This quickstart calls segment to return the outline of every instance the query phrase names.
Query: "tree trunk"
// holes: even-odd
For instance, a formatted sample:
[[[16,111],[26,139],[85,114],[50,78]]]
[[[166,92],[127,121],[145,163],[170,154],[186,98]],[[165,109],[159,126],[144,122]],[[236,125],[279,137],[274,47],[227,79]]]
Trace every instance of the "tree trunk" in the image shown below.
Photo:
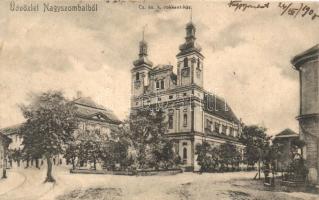
[[[52,165],[51,156],[49,155],[46,156],[47,164],[47,176],[45,182],[55,182],[55,180],[52,175]]]
[[[94,157],[94,170],[96,170],[96,159]]]
[[[7,159],[4,159],[3,172],[2,178],[5,178],[3,179],[7,178],[6,172],[7,164]],[[6,154],[5,155],[6,157]]]
[[[260,181],[261,176],[261,172],[260,159],[258,161],[258,178]]]
[[[40,169],[39,164],[39,159],[37,159],[35,160],[36,166],[36,168]]]
[[[24,168],[28,168],[29,166],[29,158],[27,158],[26,163],[26,167]]]
[[[76,160],[72,159],[72,169],[75,170],[75,161]]]

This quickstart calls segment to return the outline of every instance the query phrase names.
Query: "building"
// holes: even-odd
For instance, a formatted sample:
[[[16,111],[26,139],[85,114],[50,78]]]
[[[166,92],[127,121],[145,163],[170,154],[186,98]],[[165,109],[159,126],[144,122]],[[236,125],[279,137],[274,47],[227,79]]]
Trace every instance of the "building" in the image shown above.
[[[20,152],[18,151],[22,150],[22,137],[19,133],[19,130],[22,124],[17,124],[1,129],[0,131],[9,138],[10,138],[11,142],[8,147],[8,149],[10,152],[11,155],[14,152]],[[10,155],[8,159],[8,163],[7,167],[11,167],[10,168],[16,165],[16,166],[20,166],[20,160],[16,160],[16,162],[15,163]]]
[[[294,149],[293,148],[296,142],[295,141],[299,140],[299,134],[298,134],[290,129],[289,128],[282,131],[276,135],[275,136],[272,142],[274,143],[272,144],[280,144],[282,149],[281,150],[282,155],[280,157],[277,161],[277,170],[280,171],[285,171],[292,160],[292,156],[291,154]]]
[[[309,170],[308,179],[310,183],[315,184],[319,184],[319,44],[318,44],[306,51],[294,57],[291,61],[295,69],[299,71],[300,83],[300,108],[299,115],[297,118],[299,122],[300,137],[306,144],[303,150],[304,155],[303,155],[306,160],[306,163]]]
[[[108,135],[115,129],[116,129],[121,122],[112,111],[102,106],[95,103],[91,98],[78,96],[77,98],[72,101],[76,107],[77,116],[78,120],[78,129],[75,130],[75,134],[86,134],[93,133],[97,134]],[[18,150],[22,150],[23,148],[22,144],[23,140],[19,132],[20,128],[23,124],[13,125],[0,130],[5,134],[12,139],[12,143],[10,144],[9,149],[13,152]],[[59,155],[52,159],[55,165],[66,164],[66,160],[64,159],[62,155]],[[14,160],[9,160],[10,166],[21,165],[17,162],[12,161]],[[30,164],[33,165],[33,161],[32,159]],[[86,163],[83,164],[86,165]]]
[[[204,60],[204,56],[201,52],[201,48],[196,41],[196,26],[190,21],[186,26],[186,35],[184,44],[180,45],[178,54],[176,55],[177,61],[177,74],[173,73],[173,65],[161,65],[153,66],[153,64],[148,58],[148,47],[147,42],[143,39],[139,44],[139,58],[133,62],[133,67],[131,70],[131,110],[159,107],[166,111],[168,123],[168,136],[176,142],[176,148],[185,166],[198,171],[199,167],[196,162],[195,145],[205,140],[213,145],[218,145],[228,141],[235,145],[242,151],[244,147],[238,140],[241,133],[241,123],[225,100],[217,96],[206,91],[203,87],[203,77],[205,69]]]
[[[6,177],[7,160],[7,153],[8,147],[11,141],[10,138],[0,132],[0,178],[6,178],[7,176]]]

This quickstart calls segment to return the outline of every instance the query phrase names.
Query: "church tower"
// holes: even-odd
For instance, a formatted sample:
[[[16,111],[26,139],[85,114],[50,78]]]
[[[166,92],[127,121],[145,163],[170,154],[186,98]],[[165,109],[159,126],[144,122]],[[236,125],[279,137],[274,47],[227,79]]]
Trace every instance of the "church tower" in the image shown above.
[[[182,86],[189,85],[197,85],[201,87],[203,87],[203,61],[204,57],[201,53],[201,48],[196,42],[196,36],[195,38],[196,29],[195,25],[194,25],[191,20],[186,26],[186,32],[185,43],[181,45],[180,45],[179,49],[180,51],[177,55],[177,67],[178,85]]]
[[[131,81],[132,79],[131,86],[131,95],[134,99],[134,97],[138,97],[144,94],[146,86],[148,85],[149,81],[149,72],[152,68],[153,64],[148,58],[148,45],[146,41],[144,39],[144,30],[143,32],[143,37],[139,44],[139,58],[133,62],[134,67],[131,71],[131,76],[132,74]]]

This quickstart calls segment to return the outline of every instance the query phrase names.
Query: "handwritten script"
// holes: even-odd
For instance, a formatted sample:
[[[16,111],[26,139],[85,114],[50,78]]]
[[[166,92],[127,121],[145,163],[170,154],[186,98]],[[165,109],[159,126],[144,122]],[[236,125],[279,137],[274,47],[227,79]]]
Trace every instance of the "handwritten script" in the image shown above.
[[[228,3],[229,8],[230,7],[234,7],[234,11],[240,10],[245,11],[247,9],[260,9],[269,8],[270,3],[268,3],[270,2],[261,4],[257,3],[259,4],[254,4],[243,2],[239,0],[232,1],[232,0]]]
[[[273,6],[280,9],[280,14],[281,16],[285,15],[292,16],[295,18],[298,16],[303,17],[309,16],[313,20],[317,18],[319,18],[319,13],[315,11],[315,9],[308,5],[304,3],[298,2],[293,3],[291,2],[285,2],[273,3],[271,4],[270,2],[262,3],[250,2],[246,2],[239,0],[232,0],[227,4],[229,8],[234,8],[234,11],[245,11],[249,9],[256,9],[254,10],[261,9],[265,9],[269,8]]]

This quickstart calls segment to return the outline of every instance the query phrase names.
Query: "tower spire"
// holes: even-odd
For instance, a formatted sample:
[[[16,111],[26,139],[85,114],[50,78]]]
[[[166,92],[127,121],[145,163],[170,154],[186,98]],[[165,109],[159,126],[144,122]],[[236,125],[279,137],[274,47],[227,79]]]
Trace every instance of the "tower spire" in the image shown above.
[[[147,24],[143,26],[142,33],[142,41],[140,42],[139,49],[139,57],[147,56],[147,42],[145,40],[145,30],[147,26]]]
[[[192,9],[191,7],[190,14],[190,20],[186,25],[186,35],[184,44],[180,45],[179,49],[180,49],[181,52],[177,54],[179,55],[182,55],[187,53],[188,52],[195,50],[195,51],[199,52],[201,51],[201,47],[196,43],[196,28],[193,22],[192,21]]]
[[[145,34],[145,30],[147,26],[147,25],[146,23],[143,27],[142,34],[142,41],[144,41]]]
[[[143,26],[142,31],[142,39],[139,43],[139,55],[138,53],[139,58],[133,62],[134,66],[140,66],[144,64],[148,66],[148,67],[152,67],[152,62],[148,60],[147,55],[148,57],[148,45],[146,41],[145,40],[145,30],[147,26],[147,24]]]

